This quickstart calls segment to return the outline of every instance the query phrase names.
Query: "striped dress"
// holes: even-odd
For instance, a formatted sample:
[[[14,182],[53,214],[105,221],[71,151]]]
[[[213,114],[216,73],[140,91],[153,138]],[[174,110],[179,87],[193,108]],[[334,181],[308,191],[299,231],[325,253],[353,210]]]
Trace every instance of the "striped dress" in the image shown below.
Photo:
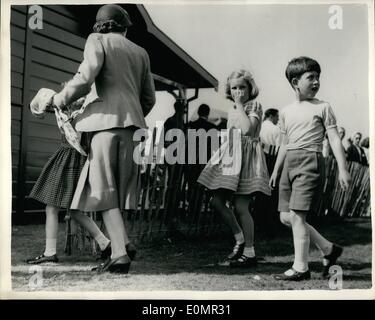
[[[267,195],[271,196],[271,190],[269,186],[269,174],[267,169],[265,157],[259,139],[259,134],[261,126],[262,113],[261,109],[257,112],[252,111],[253,102],[250,102],[243,107],[248,117],[254,117],[258,119],[258,127],[250,129],[246,135],[241,135],[240,139],[230,139],[222,144],[220,148],[213,156],[207,164],[198,178],[198,182],[211,190],[221,189],[221,188],[233,191],[239,195],[251,194],[255,192],[261,192]],[[228,171],[228,165],[223,162],[224,156],[230,154],[231,163]]]

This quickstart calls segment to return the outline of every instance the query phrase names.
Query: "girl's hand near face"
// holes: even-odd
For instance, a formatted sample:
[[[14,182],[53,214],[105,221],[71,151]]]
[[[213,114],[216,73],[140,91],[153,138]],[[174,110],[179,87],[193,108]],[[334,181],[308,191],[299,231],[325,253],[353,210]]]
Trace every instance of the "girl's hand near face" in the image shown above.
[[[232,94],[233,98],[234,101],[237,108],[239,109],[243,109],[244,104],[243,103],[243,92],[241,91],[237,91]]]

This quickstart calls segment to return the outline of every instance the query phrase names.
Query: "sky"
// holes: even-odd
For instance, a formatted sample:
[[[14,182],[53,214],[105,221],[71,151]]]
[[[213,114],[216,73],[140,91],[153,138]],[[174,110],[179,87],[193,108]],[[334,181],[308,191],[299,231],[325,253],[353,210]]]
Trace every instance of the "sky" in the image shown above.
[[[329,102],[334,110],[339,125],[346,128],[348,136],[359,130],[365,136],[369,136],[368,40],[367,7],[362,4],[340,5],[342,12],[342,29],[330,29],[329,24],[330,17],[332,22],[334,13],[330,12],[330,5],[280,5],[276,4],[257,5],[253,4],[231,5],[227,4],[205,5],[200,4],[144,5],[156,25],[219,81],[219,92],[209,89],[200,90],[198,99],[190,103],[191,116],[196,118],[196,109],[202,103],[207,103],[212,108],[225,111],[231,102],[225,99],[223,90],[227,76],[235,69],[243,68],[251,71],[260,90],[257,100],[262,104],[264,110],[270,107],[282,108],[295,99],[294,93],[285,77],[285,67],[292,58],[303,55],[316,59],[322,67],[321,82],[321,89],[316,97]],[[173,114],[173,97],[166,93],[158,93],[156,106],[147,119],[149,126],[156,120],[162,120]]]

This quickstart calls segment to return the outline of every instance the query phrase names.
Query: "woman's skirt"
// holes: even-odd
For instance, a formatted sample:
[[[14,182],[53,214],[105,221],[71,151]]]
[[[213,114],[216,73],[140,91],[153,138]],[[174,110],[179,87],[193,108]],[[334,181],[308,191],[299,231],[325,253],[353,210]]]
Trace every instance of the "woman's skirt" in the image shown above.
[[[140,190],[140,169],[133,159],[133,153],[135,148],[138,143],[133,141],[134,126],[126,128],[116,128],[92,133],[88,158],[82,170],[71,206],[71,209],[77,209],[83,211],[101,211],[115,208],[124,209],[136,209],[138,204],[138,197]]]

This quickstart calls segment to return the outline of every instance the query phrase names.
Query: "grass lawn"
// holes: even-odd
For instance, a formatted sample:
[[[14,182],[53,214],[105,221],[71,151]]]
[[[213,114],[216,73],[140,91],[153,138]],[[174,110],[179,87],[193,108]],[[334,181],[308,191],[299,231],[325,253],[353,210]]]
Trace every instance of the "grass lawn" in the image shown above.
[[[273,279],[273,274],[282,272],[291,266],[293,259],[293,247],[291,233],[287,230],[274,238],[258,237],[256,244],[257,255],[260,259],[258,266],[252,269],[233,269],[215,266],[208,267],[207,265],[219,261],[230,252],[232,243],[230,237],[217,235],[206,239],[188,238],[171,242],[164,239],[154,240],[148,243],[137,244],[138,250],[137,259],[132,263],[129,275],[121,275],[107,274],[97,275],[89,270],[97,264],[94,257],[87,255],[66,256],[63,252],[65,226],[61,223],[59,233],[58,246],[59,264],[43,265],[43,286],[37,290],[58,291],[110,291],[191,290],[197,291],[288,290],[303,290],[316,289],[329,290],[328,280],[320,279],[321,261],[320,253],[314,247],[310,252],[312,280],[295,283],[280,282]],[[338,263],[343,268],[343,289],[371,289],[371,220],[333,222],[328,226],[317,227],[327,238],[345,247],[344,252]],[[24,259],[41,253],[44,247],[44,225],[31,225],[27,226],[14,226],[12,231],[12,279],[13,291],[31,291],[29,280],[32,274]]]

